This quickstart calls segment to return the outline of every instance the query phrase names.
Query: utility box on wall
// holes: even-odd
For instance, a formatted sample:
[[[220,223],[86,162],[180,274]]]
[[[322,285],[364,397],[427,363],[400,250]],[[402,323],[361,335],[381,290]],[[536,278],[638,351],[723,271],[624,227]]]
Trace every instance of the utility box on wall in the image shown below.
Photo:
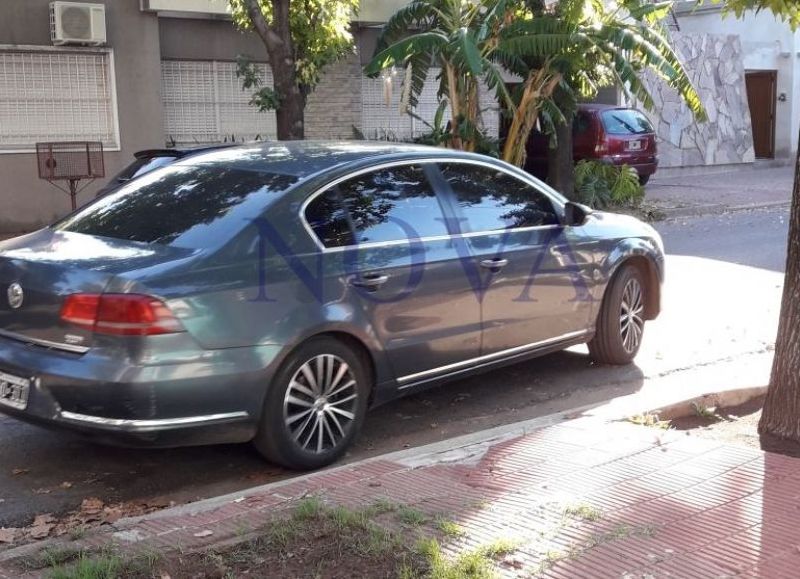
[[[106,44],[106,33],[105,6],[101,4],[56,1],[50,3],[50,21],[51,41],[55,46],[68,45],[84,45],[97,46]]]

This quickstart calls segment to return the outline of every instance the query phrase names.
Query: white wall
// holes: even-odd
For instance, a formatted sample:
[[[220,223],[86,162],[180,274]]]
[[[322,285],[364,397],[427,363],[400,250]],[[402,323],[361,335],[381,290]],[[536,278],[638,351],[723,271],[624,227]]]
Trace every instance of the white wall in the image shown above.
[[[683,3],[676,7],[681,32],[693,33],[738,34],[742,44],[745,71],[777,70],[777,94],[786,93],[786,101],[776,103],[776,158],[788,158],[798,145],[798,130],[800,126],[800,33],[793,33],[787,24],[779,21],[768,10],[759,13],[749,12],[740,20],[731,15],[724,18],[719,7],[695,8],[695,3]]]

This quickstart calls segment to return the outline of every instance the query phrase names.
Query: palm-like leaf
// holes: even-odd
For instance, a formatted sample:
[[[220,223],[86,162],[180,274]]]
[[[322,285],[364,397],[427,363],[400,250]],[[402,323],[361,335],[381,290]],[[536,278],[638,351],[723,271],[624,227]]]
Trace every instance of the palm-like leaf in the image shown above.
[[[533,119],[538,118],[546,131],[571,118],[578,97],[596,93],[599,88],[614,82],[649,109],[654,102],[640,74],[647,68],[679,92],[698,120],[705,118],[702,103],[660,22],[669,12],[672,3],[647,0],[618,0],[619,8],[611,7],[603,0],[560,0],[549,8],[540,2],[512,0],[413,0],[392,17],[383,29],[373,60],[364,71],[373,76],[390,65],[406,68],[404,91],[411,105],[415,104],[434,63],[440,64],[444,72],[439,77],[439,97],[448,101],[454,113],[452,134],[468,143],[476,140],[467,136],[477,130],[479,109],[475,105],[478,81],[481,77],[504,105],[516,128],[508,133],[518,140],[513,158],[520,160],[519,147],[524,147]],[[524,82],[511,93],[504,79],[504,72],[519,76]]]

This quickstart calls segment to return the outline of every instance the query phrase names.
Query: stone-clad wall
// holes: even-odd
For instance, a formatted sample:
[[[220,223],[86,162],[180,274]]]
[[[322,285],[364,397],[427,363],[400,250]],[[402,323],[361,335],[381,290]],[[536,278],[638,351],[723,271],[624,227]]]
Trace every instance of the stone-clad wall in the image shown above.
[[[737,35],[687,34],[673,33],[673,42],[685,65],[708,113],[709,122],[698,124],[677,93],[655,77],[645,79],[655,101],[654,111],[648,113],[658,133],[660,166],[669,167],[745,163],[752,163],[755,158],[740,39]]]

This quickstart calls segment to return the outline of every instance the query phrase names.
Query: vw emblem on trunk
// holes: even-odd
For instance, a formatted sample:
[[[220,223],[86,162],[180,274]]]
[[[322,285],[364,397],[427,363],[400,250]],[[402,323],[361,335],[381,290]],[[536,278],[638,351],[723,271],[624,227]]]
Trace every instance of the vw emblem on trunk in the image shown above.
[[[8,288],[7,292],[7,296],[9,305],[12,309],[17,309],[21,307],[23,303],[24,297],[24,293],[22,287],[17,283],[12,283]]]

